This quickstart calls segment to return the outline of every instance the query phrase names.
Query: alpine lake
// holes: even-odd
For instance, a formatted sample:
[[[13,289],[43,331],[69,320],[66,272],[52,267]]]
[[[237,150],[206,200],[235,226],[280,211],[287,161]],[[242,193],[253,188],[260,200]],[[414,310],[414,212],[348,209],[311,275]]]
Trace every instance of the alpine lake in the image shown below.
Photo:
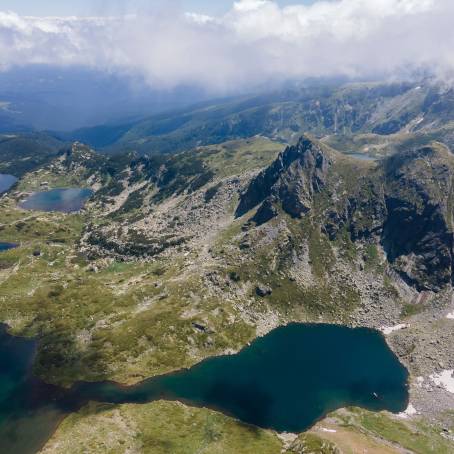
[[[64,189],[54,189],[47,191],[39,192],[32,194],[18,205],[22,208],[27,210],[50,211],[56,211],[68,213],[80,211],[84,206],[89,197],[93,194],[90,189],[68,188]]]
[[[237,354],[211,358],[189,369],[150,379],[129,388],[112,382],[78,383],[68,390],[44,383],[33,375],[32,370],[37,341],[8,336],[5,325],[0,328],[0,452],[34,453],[41,448],[67,414],[78,410],[90,401],[95,401],[118,404],[127,403],[144,403],[156,400],[178,400],[190,405],[205,407],[220,411],[249,424],[282,432],[304,432],[331,411],[348,406],[357,406],[373,411],[387,410],[395,413],[404,411],[408,404],[408,372],[389,348],[380,332],[365,328],[349,328],[335,325],[315,324],[293,324],[277,329],[257,340]]]

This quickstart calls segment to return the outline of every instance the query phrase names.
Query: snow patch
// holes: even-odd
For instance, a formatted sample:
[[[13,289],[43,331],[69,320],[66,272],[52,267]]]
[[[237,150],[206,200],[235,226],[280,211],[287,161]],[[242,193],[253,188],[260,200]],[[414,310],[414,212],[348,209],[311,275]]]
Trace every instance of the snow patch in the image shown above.
[[[397,416],[404,419],[407,419],[419,413],[417,411],[415,408],[412,404],[409,404],[407,408],[404,412],[399,413]]]
[[[438,374],[433,374],[429,377],[437,386],[442,387],[447,391],[454,394],[454,370],[445,370]]]
[[[323,428],[322,426],[321,431],[329,433],[336,433],[337,431],[333,429]]]
[[[405,324],[398,324],[398,325],[391,327],[381,327],[380,330],[383,334],[388,335],[396,331],[403,329],[408,328],[409,325]]]
[[[454,320],[454,312],[450,312],[452,313],[447,314],[446,318],[449,319],[450,319]]]

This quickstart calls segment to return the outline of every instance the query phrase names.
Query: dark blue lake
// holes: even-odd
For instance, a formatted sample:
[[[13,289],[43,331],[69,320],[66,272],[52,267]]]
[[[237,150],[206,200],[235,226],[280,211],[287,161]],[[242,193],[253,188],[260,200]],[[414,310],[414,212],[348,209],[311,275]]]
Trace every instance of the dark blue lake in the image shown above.
[[[368,329],[354,329],[338,326],[293,324],[276,330],[256,341],[236,355],[211,358],[187,370],[151,379],[132,387],[122,387],[114,383],[81,383],[66,391],[43,383],[32,376],[30,371],[36,343],[14,338],[3,333],[0,338],[0,452],[28,453],[36,451],[52,433],[63,416],[78,409],[89,400],[116,403],[143,403],[160,399],[179,400],[192,405],[213,408],[235,417],[247,423],[280,431],[299,432],[306,430],[329,412],[345,406],[358,406],[374,411],[387,410],[393,412],[403,412],[408,404],[408,372],[387,345],[384,338],[379,332]]]
[[[0,174],[0,194],[1,194],[9,190],[18,180],[17,178],[11,175],[5,174]]]
[[[80,211],[84,206],[88,198],[94,193],[89,189],[85,189],[70,188],[66,189],[55,189],[48,191],[35,193],[28,197],[24,202],[20,203],[20,207],[28,210],[49,211],[58,211],[68,213]]]

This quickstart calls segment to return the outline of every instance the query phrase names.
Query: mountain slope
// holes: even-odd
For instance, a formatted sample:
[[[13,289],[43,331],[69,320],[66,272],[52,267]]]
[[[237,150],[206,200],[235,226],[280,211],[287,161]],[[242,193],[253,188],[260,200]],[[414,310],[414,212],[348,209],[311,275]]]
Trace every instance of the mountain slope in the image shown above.
[[[255,178],[241,197],[237,212],[238,217],[261,204],[252,220],[258,225],[279,214],[276,204],[292,217],[302,217],[312,211],[311,215],[327,234],[331,240],[335,240],[343,229],[347,229],[352,241],[359,240],[381,243],[389,261],[402,276],[420,290],[439,290],[452,282],[453,276],[452,184],[454,175],[454,158],[448,149],[436,142],[429,147],[411,150],[386,159],[375,167],[371,165],[360,167],[357,163],[304,137],[295,146],[287,148],[273,164]]]
[[[37,168],[53,159],[64,145],[62,141],[43,133],[22,133],[18,134],[8,134],[0,135],[0,173],[12,174],[19,177],[28,172]]]

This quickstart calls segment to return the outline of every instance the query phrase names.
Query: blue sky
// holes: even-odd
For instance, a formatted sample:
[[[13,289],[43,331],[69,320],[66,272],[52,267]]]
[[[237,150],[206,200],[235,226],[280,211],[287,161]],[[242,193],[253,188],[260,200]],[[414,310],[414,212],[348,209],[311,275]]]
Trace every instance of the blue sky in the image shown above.
[[[170,1],[156,0],[0,0],[0,10],[8,10],[13,11],[22,15],[36,15],[40,16],[53,15],[97,15],[103,12],[113,11],[116,9],[124,11],[130,5],[139,5],[153,6],[153,4],[166,3]],[[233,0],[177,0],[175,3],[181,4],[185,10],[209,14],[217,14],[227,11],[233,3]],[[277,0],[277,3],[281,5],[298,4],[311,4],[317,0]]]

